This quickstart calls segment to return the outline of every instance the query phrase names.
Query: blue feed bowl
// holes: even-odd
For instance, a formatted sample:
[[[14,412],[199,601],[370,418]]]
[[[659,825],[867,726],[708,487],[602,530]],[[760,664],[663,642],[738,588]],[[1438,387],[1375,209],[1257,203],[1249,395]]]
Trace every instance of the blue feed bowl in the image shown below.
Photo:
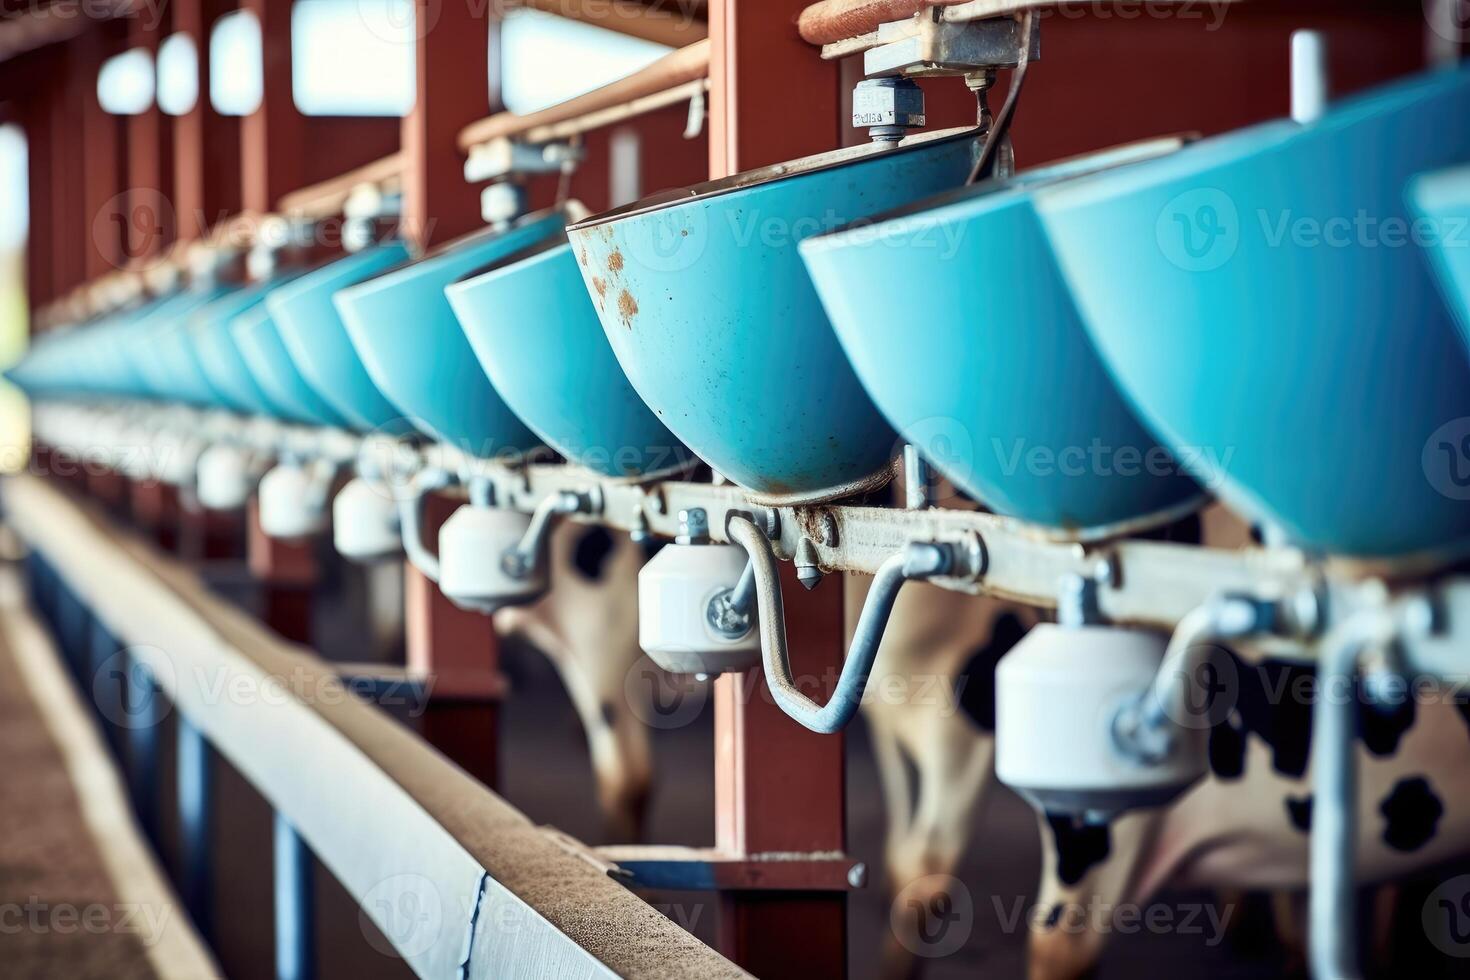
[[[509,408],[484,374],[444,294],[445,287],[471,271],[562,232],[564,219],[560,212],[549,212],[525,218],[508,230],[481,232],[457,241],[414,262],[336,294],[334,300],[365,368],[384,395],[423,431],[470,454],[485,456],[529,450],[540,442]]]
[[[1470,359],[1410,238],[1402,191],[1410,175],[1470,158],[1470,73],[1457,71],[1400,83],[1356,99],[1304,128],[1282,121],[1203,141],[1170,157],[1110,171],[1038,192],[1037,207],[1091,337],[1116,380],[1154,434],[1245,515],[1276,527],[1297,546],[1351,556],[1382,557],[1437,550],[1470,537],[1470,505],[1448,485],[1429,448],[1443,427],[1470,418]]]
[[[250,286],[212,304],[193,318],[187,332],[205,375],[217,394],[220,404],[242,414],[254,414],[278,417],[281,413],[268,398],[252,374],[235,341],[232,325],[236,318],[259,307],[273,284],[266,282]]]
[[[916,136],[897,147],[862,146],[746,173],[596,216],[570,229],[574,252],[614,353],[636,391],[669,429],[715,469],[758,494],[783,496],[827,496],[882,469],[896,452],[897,438],[863,389],[837,342],[796,248],[801,239],[963,184],[979,151],[973,130]]]
[[[407,261],[410,255],[404,243],[393,241],[367,248],[308,273],[272,293],[265,304],[298,371],[317,396],[352,427],[360,431],[376,430],[389,434],[405,434],[412,429],[399,411],[384,397],[365,370],[333,302],[335,293]]]
[[[612,352],[583,283],[569,244],[558,235],[533,255],[514,257],[488,270],[447,287],[446,294],[482,367],[506,403],[538,436],[572,462],[609,476],[636,476],[688,465],[691,455],[635,393]]]
[[[1416,240],[1424,247],[1446,303],[1454,316],[1463,336],[1470,338],[1470,166],[1461,166],[1419,176],[1411,181],[1408,190],[1409,203],[1417,216],[1415,228]]]
[[[264,304],[234,318],[231,327],[236,345],[249,370],[269,401],[279,409],[286,420],[317,426],[344,427],[347,423],[304,379],[282,340],[275,323]]]
[[[1146,159],[1179,149],[1179,140],[1165,139],[1118,148],[952,192],[855,227],[804,241],[800,249],[844,350],[869,394],[906,441],[912,443],[957,487],[1001,513],[1058,529],[1098,529],[1177,510],[1201,496],[1199,488],[1143,429],[1115,388],[1088,340],[1031,203],[1034,190],[1105,167]]]

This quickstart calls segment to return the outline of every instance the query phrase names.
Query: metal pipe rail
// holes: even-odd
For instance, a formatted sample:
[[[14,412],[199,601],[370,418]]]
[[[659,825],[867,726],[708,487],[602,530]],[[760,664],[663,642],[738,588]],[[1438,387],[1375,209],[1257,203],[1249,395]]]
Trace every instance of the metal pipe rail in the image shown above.
[[[417,446],[404,442],[385,454],[382,438],[359,441],[345,433],[283,427],[274,440],[276,452],[287,446],[303,462],[313,452],[328,453],[339,462],[351,457],[353,447],[372,454],[374,467],[405,488],[423,470],[443,470],[463,485],[477,484],[497,506],[532,514],[549,498],[569,493],[601,496],[597,514],[570,514],[569,519],[672,540],[679,534],[679,513],[702,508],[708,516],[711,540],[728,544],[727,521],[731,515],[760,513],[775,530],[771,544],[778,559],[810,561],[821,572],[876,573],[888,559],[916,540],[954,545],[972,555],[978,575],[934,575],[933,584],[973,594],[985,594],[1041,608],[1055,609],[1064,583],[1078,577],[1095,584],[1097,611],[1108,622],[1172,629],[1194,610],[1224,593],[1275,601],[1308,601],[1318,605],[1318,629],[1324,631],[1352,613],[1353,585],[1371,580],[1416,585],[1430,579],[1453,555],[1390,564],[1317,559],[1294,549],[1277,547],[1230,550],[1128,538],[1133,527],[1121,526],[1083,540],[986,512],[822,504],[775,506],[753,503],[739,487],[668,479],[643,483],[606,477],[566,464],[530,463],[473,457],[444,444]],[[104,430],[95,421],[116,408],[54,404],[37,406],[34,423],[38,437],[54,447],[89,458],[106,458],[95,442]],[[134,418],[166,418],[153,431],[176,433],[203,428],[190,423],[189,410],[128,406]],[[196,419],[212,418],[211,438],[222,438],[218,413],[197,412]],[[49,424],[58,409],[70,415],[65,431]],[[265,452],[270,441],[256,437],[251,444]],[[239,418],[242,433],[251,424]]]
[[[21,475],[3,482],[6,520],[64,584],[70,595],[143,666],[186,721],[261,792],[295,834],[331,870],[417,974],[427,976],[737,977],[745,974],[607,876],[604,866],[540,828],[387,716],[349,694],[327,664],[273,636],[247,615],[207,591],[189,569],[108,524],[93,511],[34,476]],[[389,919],[409,900],[427,917],[409,924]]]

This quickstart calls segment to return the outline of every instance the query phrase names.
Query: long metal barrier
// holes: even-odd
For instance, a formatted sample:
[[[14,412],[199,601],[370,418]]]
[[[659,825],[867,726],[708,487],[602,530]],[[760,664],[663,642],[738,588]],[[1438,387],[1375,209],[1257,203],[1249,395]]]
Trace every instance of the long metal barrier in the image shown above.
[[[542,829],[379,710],[353,696],[326,663],[272,636],[245,614],[210,593],[189,569],[109,524],[92,509],[33,476],[16,476],[2,484],[5,519],[31,549],[35,599],[65,633],[102,632],[126,653],[128,680],[154,686],[179,710],[181,740],[198,737],[194,765],[181,758],[180,813],[191,817],[184,833],[195,841],[185,873],[195,904],[207,890],[209,798],[208,745],[253,784],[275,810],[277,965],[280,977],[312,976],[311,894],[302,874],[308,852],[319,857],[417,975],[429,977],[730,977],[747,975],[607,876],[606,865],[563,837]],[[62,645],[70,651],[85,649],[77,635]],[[133,751],[152,751],[144,740],[131,742]],[[84,677],[91,664],[72,663]]]

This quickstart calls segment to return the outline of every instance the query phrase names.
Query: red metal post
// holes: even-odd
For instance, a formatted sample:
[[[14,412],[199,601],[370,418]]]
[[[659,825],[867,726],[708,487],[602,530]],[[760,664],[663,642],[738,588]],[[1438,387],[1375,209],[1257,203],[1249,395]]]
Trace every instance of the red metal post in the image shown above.
[[[246,520],[246,549],[247,565],[252,576],[261,586],[262,618],[273,630],[286,639],[305,644],[311,641],[311,605],[313,590],[321,578],[313,539],[287,541],[266,535],[260,524],[257,500],[252,499],[248,505]]]
[[[294,102],[292,84],[291,0],[241,0],[240,9],[253,13],[259,21],[262,39],[263,71],[262,100],[256,110],[243,118],[240,125],[242,203],[244,210],[264,213],[271,211],[281,196],[302,185],[303,156],[312,150],[305,145],[305,122]]]
[[[742,857],[772,852],[841,852],[845,851],[844,744],[841,735],[819,736],[796,725],[774,705],[759,670],[721,677],[715,683],[716,847]],[[839,147],[842,130],[839,68],[799,38],[793,25],[806,0],[713,0],[710,5],[710,178]],[[722,892],[719,946],[733,960],[760,977],[842,978],[846,967],[846,894],[841,892]],[[843,633],[842,580],[836,577],[809,594],[799,587],[790,567],[783,567],[783,590],[794,671],[822,678],[841,662]]]
[[[241,201],[240,174],[240,123],[215,111],[210,100],[209,35],[216,20],[234,6],[227,0],[175,0],[173,7],[173,28],[192,40],[197,56],[196,76],[198,97],[193,107],[173,120],[173,148],[174,204],[178,239],[186,241],[203,236],[212,225],[239,211]]]
[[[490,39],[498,35],[492,7],[414,0],[417,21],[416,94],[413,108],[401,124],[401,150],[405,163],[402,184],[404,233],[423,249],[481,226],[477,191],[463,180],[463,158],[457,146],[458,131],[499,105],[498,86],[490,80]],[[408,668],[431,679],[429,698],[420,725],[426,739],[469,772],[493,787],[497,774],[497,703],[501,687],[497,639],[490,617],[456,608],[433,584],[410,566],[406,574],[405,608]],[[458,501],[436,497],[427,502],[424,524],[425,546],[436,551],[438,529],[458,505]]]
[[[427,741],[488,786],[495,786],[498,774],[497,724],[499,699],[504,687],[498,668],[498,641],[490,617],[455,607],[432,582],[410,564],[406,568],[405,591],[406,662],[411,675],[424,677],[429,686],[425,712],[419,720],[420,731]],[[435,495],[426,502],[423,526],[425,547],[437,552],[438,529],[462,502]]]
[[[141,112],[127,117],[127,203],[123,213],[125,217],[126,253],[130,258],[143,258],[161,252],[174,237],[174,219],[171,140],[172,122],[159,108],[156,99]],[[168,30],[171,7],[159,5],[156,15],[141,14],[128,19],[128,41],[130,48],[145,50],[155,61],[159,43]]]
[[[89,280],[122,267],[126,241],[123,227],[110,216],[115,213],[121,216],[126,209],[123,197],[127,177],[124,163],[125,125],[122,119],[104,111],[98,97],[97,76],[103,62],[122,48],[127,31],[123,21],[111,21],[100,25],[77,39],[78,65],[74,83],[79,87],[82,106],[83,175],[82,208],[86,227],[77,229],[85,256],[85,274]]]
[[[51,160],[52,156],[51,130],[52,126],[48,102],[52,94],[40,88],[25,101],[22,122],[27,142],[28,163],[29,219],[26,262],[28,299],[32,312],[54,299],[52,264],[53,238],[58,236],[51,215],[53,191]]]
[[[448,240],[482,225],[477,190],[463,180],[463,158],[456,140],[462,128],[499,108],[498,84],[490,84],[490,39],[498,37],[498,25],[492,14],[495,7],[471,3],[444,3],[439,0],[414,0],[417,20],[416,100],[401,127],[401,148],[405,162],[403,182],[403,232],[422,247]]]

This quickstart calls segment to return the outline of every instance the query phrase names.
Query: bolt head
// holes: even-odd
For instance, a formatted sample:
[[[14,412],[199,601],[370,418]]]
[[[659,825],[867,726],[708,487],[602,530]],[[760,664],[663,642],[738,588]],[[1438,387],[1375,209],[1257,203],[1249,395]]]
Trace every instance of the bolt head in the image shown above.
[[[926,125],[923,90],[913,80],[901,78],[877,78],[863,80],[854,88],[852,118],[854,128],[879,127],[917,128]]]

